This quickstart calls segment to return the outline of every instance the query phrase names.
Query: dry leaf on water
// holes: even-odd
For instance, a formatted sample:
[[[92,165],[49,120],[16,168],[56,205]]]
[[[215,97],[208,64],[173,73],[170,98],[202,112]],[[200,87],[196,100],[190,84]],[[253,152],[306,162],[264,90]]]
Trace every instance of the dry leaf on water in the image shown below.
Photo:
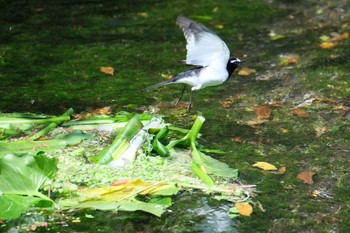
[[[321,48],[324,49],[330,49],[334,48],[337,44],[338,43],[332,42],[322,42],[320,45]]]
[[[236,138],[231,138],[231,141],[238,143],[241,143],[242,142],[242,138],[240,137],[234,137]]]
[[[113,77],[115,69],[112,67],[100,67],[100,71],[103,73],[110,75],[112,75]]]
[[[327,127],[323,126],[317,126],[316,128],[315,126],[316,136],[317,137],[321,137],[326,131],[327,133]]]
[[[269,163],[265,162],[255,162],[257,163],[253,164],[253,167],[257,167],[262,169],[265,170],[269,171],[270,170],[277,170],[277,168],[273,165]]]
[[[235,203],[235,206],[240,215],[245,216],[250,216],[253,212],[253,208],[250,204],[245,202],[240,202],[242,203]]]
[[[315,173],[310,171],[306,171],[299,173],[297,176],[297,178],[305,183],[310,185],[314,183],[312,178]]]
[[[284,128],[280,128],[280,132],[286,134],[284,133],[288,133],[289,130]]]
[[[278,170],[278,174],[284,174],[286,171],[286,167],[284,166],[280,167]]]
[[[303,118],[308,118],[310,117],[309,113],[308,113],[305,111],[301,109],[298,108],[296,109],[291,110],[291,113],[296,116]]]
[[[266,119],[270,117],[272,111],[269,107],[261,105],[260,105],[255,108],[255,112],[257,115],[259,119]]]
[[[256,70],[254,69],[249,68],[245,67],[243,67],[238,73],[238,75],[244,76],[248,76],[253,73],[256,73]]]

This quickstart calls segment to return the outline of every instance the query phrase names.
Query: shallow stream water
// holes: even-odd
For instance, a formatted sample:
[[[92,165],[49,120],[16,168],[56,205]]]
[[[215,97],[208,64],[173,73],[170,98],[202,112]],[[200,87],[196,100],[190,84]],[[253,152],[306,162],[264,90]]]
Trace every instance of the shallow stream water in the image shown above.
[[[5,232],[23,231],[32,222],[40,220],[49,221],[49,227],[38,227],[35,232],[350,232],[349,164],[350,156],[349,110],[350,104],[350,39],[336,37],[350,32],[350,2],[345,0],[331,1],[244,0],[194,1],[121,0],[117,1],[3,1],[0,20],[0,112],[29,112],[52,114],[61,114],[70,106],[77,112],[110,105],[114,111],[158,112],[173,124],[185,127],[191,125],[193,115],[202,115],[207,119],[202,131],[202,143],[208,147],[227,151],[226,155],[213,155],[218,159],[240,170],[240,179],[246,184],[256,184],[259,192],[254,199],[254,212],[252,216],[230,219],[226,214],[230,205],[212,199],[200,193],[182,194],[175,198],[173,207],[161,219],[140,213],[118,213],[94,212],[94,219],[89,219],[89,213],[66,213],[73,218],[81,217],[79,223],[59,223],[60,216],[47,216],[43,213],[31,213],[2,227]],[[185,15],[210,27],[226,42],[233,55],[247,61],[224,85],[205,89],[195,93],[193,110],[188,114],[184,105],[173,106],[183,87],[174,85],[148,92],[140,92],[143,88],[161,81],[186,69],[180,61],[186,57],[185,41],[181,32],[174,23],[177,15]],[[283,174],[264,172],[250,166],[257,161],[265,161],[287,169]],[[263,123],[257,123],[256,106],[266,106],[272,110],[271,116]],[[313,184],[305,184],[296,177],[303,171],[314,171]],[[115,67],[115,76],[110,76],[99,71],[102,66]],[[326,35],[335,47],[326,49],[319,47]],[[244,68],[255,69],[248,75],[238,75],[239,70]],[[292,113],[292,109],[301,109],[308,114]],[[187,93],[184,100],[189,98]]]

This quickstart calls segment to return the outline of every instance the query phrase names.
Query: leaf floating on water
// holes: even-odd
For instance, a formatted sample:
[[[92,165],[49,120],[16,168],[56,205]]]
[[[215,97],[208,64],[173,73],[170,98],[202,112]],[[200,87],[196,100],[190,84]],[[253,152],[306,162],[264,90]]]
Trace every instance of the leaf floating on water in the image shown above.
[[[327,133],[327,127],[323,126],[317,126],[316,128],[315,126],[316,136],[317,137],[321,137],[326,131]]]
[[[320,46],[322,49],[331,49],[338,45],[339,44],[343,41],[349,38],[349,36],[348,32],[345,32],[341,34],[334,32],[331,35],[332,37],[326,35],[322,35],[320,38],[321,41]]]
[[[100,71],[103,73],[110,75],[112,75],[113,77],[115,69],[112,67],[100,67]]]
[[[261,105],[260,105],[255,108],[255,112],[257,115],[259,119],[266,119],[270,117],[272,111],[269,107]]]
[[[235,207],[236,207],[239,214],[243,216],[247,216],[249,217],[253,212],[253,208],[249,203],[243,202],[241,203],[235,203]]]
[[[291,109],[291,113],[296,116],[303,118],[308,118],[310,117],[309,113],[301,109],[293,109],[292,111]]]
[[[234,137],[236,138],[231,138],[231,141],[238,143],[241,143],[242,142],[242,138],[240,137]]]
[[[284,166],[280,167],[278,170],[278,174],[284,174],[286,171],[286,167]]]
[[[245,76],[249,76],[251,74],[256,73],[256,69],[252,69],[247,67],[243,67],[243,69],[242,67],[238,73],[238,75]]]
[[[333,42],[322,42],[320,45],[321,48],[324,49],[330,49],[334,48],[337,44]]]
[[[299,173],[297,177],[300,180],[304,182],[302,183],[308,184],[310,185],[314,183],[313,180],[313,175],[315,175],[315,173],[310,171],[306,171]]]
[[[214,27],[218,29],[223,29],[224,27],[224,25],[220,24],[215,24]]]
[[[282,128],[281,127],[280,132],[285,134],[288,133],[289,130],[284,128]]]
[[[258,162],[254,164],[253,167],[257,167],[262,169],[265,170],[269,171],[272,170],[277,170],[277,168],[273,165],[269,163],[265,162]]]
[[[241,99],[241,96],[237,95],[239,96],[232,97],[234,96],[230,96],[224,99],[221,104],[223,108],[228,108],[237,100]]]

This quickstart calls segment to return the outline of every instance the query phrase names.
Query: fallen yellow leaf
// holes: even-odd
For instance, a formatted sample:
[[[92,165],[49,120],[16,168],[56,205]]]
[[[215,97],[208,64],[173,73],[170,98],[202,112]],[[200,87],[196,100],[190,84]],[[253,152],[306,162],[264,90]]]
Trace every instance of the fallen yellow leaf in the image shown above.
[[[219,29],[223,29],[224,27],[225,26],[221,24],[217,24],[213,26],[215,26],[215,28]]]
[[[267,171],[272,170],[277,170],[277,168],[273,165],[269,163],[265,162],[258,162],[254,164],[253,167],[257,167],[262,169],[265,170],[269,170]]]
[[[100,67],[100,71],[103,73],[110,75],[112,75],[113,77],[115,69],[112,67]]]
[[[322,42],[320,45],[321,48],[324,49],[330,49],[336,46],[337,44],[333,42]]]
[[[254,69],[249,68],[245,67],[243,67],[238,73],[238,75],[244,76],[248,76],[253,73],[256,73],[256,70]]]
[[[289,130],[284,128],[280,128],[280,132],[283,133],[288,133]]]
[[[244,202],[240,203],[235,203],[235,207],[236,207],[239,214],[243,216],[249,216],[251,215],[253,211],[253,207],[248,203]]]

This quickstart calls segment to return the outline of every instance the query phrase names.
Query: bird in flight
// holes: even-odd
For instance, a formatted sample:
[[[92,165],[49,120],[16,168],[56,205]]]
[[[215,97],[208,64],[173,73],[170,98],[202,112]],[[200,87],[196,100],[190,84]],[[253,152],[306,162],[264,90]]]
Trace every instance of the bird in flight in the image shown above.
[[[147,87],[143,91],[171,84],[178,84],[178,83],[191,85],[190,100],[188,107],[189,112],[191,108],[193,99],[193,93],[208,86],[214,86],[222,84],[227,80],[242,61],[239,59],[234,57],[230,57],[230,52],[224,41],[212,31],[205,26],[194,21],[184,16],[178,16],[175,23],[182,29],[187,43],[186,47],[187,51],[186,60],[182,60],[184,64],[194,66],[194,68],[182,72],[175,77],[157,84]],[[176,104],[180,101],[186,89],[186,85],[185,85],[183,89],[180,97]]]

